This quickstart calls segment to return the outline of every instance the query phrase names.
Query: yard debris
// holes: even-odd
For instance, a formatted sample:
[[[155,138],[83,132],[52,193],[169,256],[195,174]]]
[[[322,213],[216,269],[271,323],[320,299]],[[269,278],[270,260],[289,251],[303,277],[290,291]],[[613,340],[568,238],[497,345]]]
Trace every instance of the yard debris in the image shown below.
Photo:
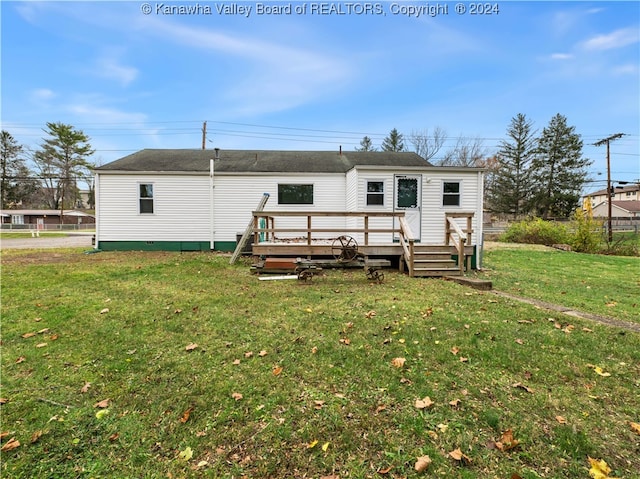
[[[418,472],[424,472],[428,468],[432,461],[428,455],[426,455],[418,458],[414,466],[414,469]]]

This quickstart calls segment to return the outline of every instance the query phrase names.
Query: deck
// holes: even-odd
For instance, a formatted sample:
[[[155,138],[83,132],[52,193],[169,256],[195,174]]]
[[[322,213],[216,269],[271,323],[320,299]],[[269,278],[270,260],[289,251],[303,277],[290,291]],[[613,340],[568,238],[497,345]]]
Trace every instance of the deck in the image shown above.
[[[404,217],[404,212],[311,212],[289,211],[253,211],[253,239],[252,252],[254,256],[275,257],[335,258],[345,262],[357,250],[358,257],[395,259],[401,271],[407,271],[410,276],[438,276],[461,275],[471,267],[471,258],[475,248],[471,243],[473,213],[452,213],[446,215],[443,242],[437,246],[418,243]],[[382,237],[397,238],[397,242],[381,241]],[[461,227],[457,221],[465,221]]]

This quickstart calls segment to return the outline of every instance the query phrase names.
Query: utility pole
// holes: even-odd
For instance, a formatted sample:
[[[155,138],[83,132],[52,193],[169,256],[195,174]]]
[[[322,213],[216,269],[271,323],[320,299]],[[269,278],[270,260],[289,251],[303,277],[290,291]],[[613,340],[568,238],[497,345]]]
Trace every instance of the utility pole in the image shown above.
[[[205,150],[206,148],[206,132],[207,122],[205,121],[203,122],[202,133],[202,150]]]
[[[613,189],[611,183],[610,153],[610,142],[620,138],[625,135],[622,133],[618,133],[598,141],[593,144],[595,146],[601,146],[606,144],[607,148],[607,174],[608,218],[607,224],[608,234],[608,242],[611,244],[613,240],[612,227],[612,197]]]

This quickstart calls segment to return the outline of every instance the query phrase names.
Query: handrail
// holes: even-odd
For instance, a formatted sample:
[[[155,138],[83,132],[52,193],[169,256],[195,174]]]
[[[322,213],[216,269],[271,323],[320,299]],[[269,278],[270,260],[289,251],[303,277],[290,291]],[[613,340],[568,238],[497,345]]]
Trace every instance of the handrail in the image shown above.
[[[455,240],[453,234],[458,235],[458,241],[456,246],[458,254],[457,266],[458,266],[461,275],[464,274],[464,261],[465,255],[464,250],[466,239],[466,235],[456,223],[452,217],[446,216],[447,227],[446,230],[446,236],[445,241],[448,245],[450,240]],[[451,227],[453,230],[452,232]]]
[[[414,247],[415,239],[412,231],[404,216],[399,218],[400,230],[400,243],[404,252],[404,259],[408,266],[409,270],[409,276],[414,277],[414,263],[413,259],[414,255]]]

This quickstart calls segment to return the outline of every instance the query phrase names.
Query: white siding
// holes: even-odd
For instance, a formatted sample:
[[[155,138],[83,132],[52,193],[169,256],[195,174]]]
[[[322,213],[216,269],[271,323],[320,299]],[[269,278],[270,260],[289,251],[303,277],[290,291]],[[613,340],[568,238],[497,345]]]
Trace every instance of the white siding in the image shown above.
[[[98,241],[207,241],[209,236],[209,176],[132,175],[100,175],[98,184],[99,212],[98,210],[99,234]],[[154,184],[154,214],[139,214],[139,186],[142,182]]]

